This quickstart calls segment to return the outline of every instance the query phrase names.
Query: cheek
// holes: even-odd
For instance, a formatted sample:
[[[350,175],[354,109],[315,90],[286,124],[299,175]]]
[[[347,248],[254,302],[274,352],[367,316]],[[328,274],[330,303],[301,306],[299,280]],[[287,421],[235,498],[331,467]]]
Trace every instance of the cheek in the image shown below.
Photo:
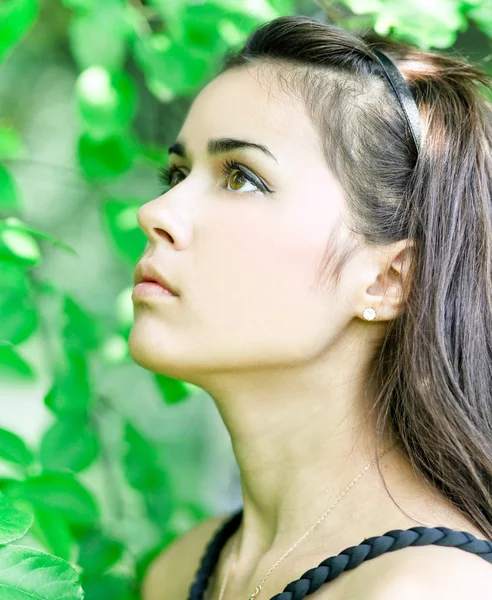
[[[205,316],[203,310],[209,307],[210,311],[206,318],[234,331],[242,323],[243,327],[273,329],[277,336],[287,325],[292,333],[297,326],[325,318],[327,311],[326,301],[313,288],[320,260],[324,252],[331,226],[326,218],[318,219],[313,218],[314,211],[297,214],[279,214],[278,206],[266,211],[264,206],[259,205],[258,211],[244,210],[241,218],[221,219],[218,234],[204,242],[207,264],[197,269],[200,281],[197,289],[206,290],[208,300],[199,310],[201,317]]]
[[[131,351],[141,365],[156,371],[164,366],[171,377],[187,379],[178,368],[197,370],[206,365],[235,364],[239,361],[257,364],[304,361],[324,348],[332,324],[333,296],[318,291],[315,286],[317,271],[333,226],[333,217],[326,213],[320,217],[313,208],[294,214],[280,211],[278,206],[266,207],[258,202],[255,206],[247,205],[234,206],[230,211],[220,211],[197,228],[187,272],[183,276],[183,297],[173,310],[162,308],[139,313],[138,326],[131,332]]]

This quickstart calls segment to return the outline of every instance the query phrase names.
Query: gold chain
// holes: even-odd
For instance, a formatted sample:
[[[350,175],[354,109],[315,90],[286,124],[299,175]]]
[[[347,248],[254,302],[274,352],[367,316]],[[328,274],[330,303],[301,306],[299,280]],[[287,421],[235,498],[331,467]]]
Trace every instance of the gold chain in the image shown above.
[[[267,578],[271,573],[298,545],[319,523],[321,523],[326,516],[356,482],[374,463],[369,463],[352,481],[347,487],[321,516],[295,544],[271,567],[253,593],[249,598],[249,600],[255,600],[261,591],[264,583]],[[220,591],[219,600],[223,600],[225,589],[229,576],[231,563],[231,559],[236,550],[238,539],[238,537],[236,537],[227,562],[226,570],[226,574]],[[385,450],[378,458],[382,458],[393,446]]]

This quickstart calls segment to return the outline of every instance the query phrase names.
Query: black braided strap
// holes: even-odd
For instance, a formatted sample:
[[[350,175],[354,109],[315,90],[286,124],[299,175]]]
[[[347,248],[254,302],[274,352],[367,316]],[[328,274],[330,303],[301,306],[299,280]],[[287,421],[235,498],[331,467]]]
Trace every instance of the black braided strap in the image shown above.
[[[377,557],[385,553],[412,546],[418,546],[433,545],[455,547],[476,554],[492,564],[492,542],[479,539],[467,532],[462,532],[443,527],[428,528],[424,527],[413,527],[406,530],[397,529],[389,531],[383,535],[367,538],[357,546],[351,546],[340,553],[321,562],[318,567],[306,571],[301,578],[290,583],[284,588],[283,592],[270,598],[270,600],[301,600],[306,596],[315,592],[324,584],[333,580],[344,572],[355,568],[363,562]]]
[[[201,560],[199,568],[196,574],[195,579],[190,588],[189,593],[188,600],[202,600],[209,578],[219,558],[222,548],[227,540],[237,529],[242,519],[242,510],[236,513],[221,526],[207,546]]]

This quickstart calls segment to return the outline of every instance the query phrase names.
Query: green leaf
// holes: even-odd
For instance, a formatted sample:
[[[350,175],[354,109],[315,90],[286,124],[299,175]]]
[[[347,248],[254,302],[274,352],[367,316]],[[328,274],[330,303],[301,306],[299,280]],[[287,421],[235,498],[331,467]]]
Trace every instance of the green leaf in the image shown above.
[[[16,217],[8,217],[4,222],[6,226],[13,230],[24,232],[33,236],[49,242],[54,246],[59,248],[79,258],[79,255],[76,250],[64,243],[41,231],[31,227]]]
[[[92,350],[97,348],[101,340],[101,335],[99,329],[99,323],[94,316],[87,312],[69,296],[65,294],[63,309],[63,337],[65,348],[72,349],[76,351]]]
[[[175,43],[166,35],[162,33],[158,33],[140,37],[134,42],[133,50],[135,59],[145,75],[148,88],[158,99],[164,102],[169,102],[175,98],[191,94],[212,75],[213,65],[210,55],[198,49]]]
[[[0,427],[0,458],[7,461],[17,464],[25,468],[31,465],[34,461],[34,457],[32,453],[28,448],[23,440],[17,435]]]
[[[145,236],[140,228],[139,228],[136,215],[142,203],[136,202],[132,202],[121,200],[111,199],[104,204],[102,216],[103,216],[103,226],[118,253],[124,258],[129,266],[134,268],[135,264],[143,254],[147,241]]]
[[[0,222],[0,259],[7,260],[25,266],[31,266],[37,264],[41,258],[41,254],[40,249],[36,241],[31,234],[11,224],[7,218]]]
[[[18,353],[13,346],[6,346],[2,345],[0,348],[0,378],[10,379],[25,380],[31,381],[36,379],[36,375],[31,367]]]
[[[14,128],[7,126],[0,126],[0,160],[7,160],[18,159],[25,154],[25,147],[24,147],[18,132]]]
[[[18,510],[12,506],[3,493],[0,492],[0,544],[5,544],[24,536],[31,526],[33,521],[33,516],[24,512]]]
[[[0,5],[0,62],[4,60],[8,53],[26,34],[33,24],[37,16],[38,10],[38,4],[37,0],[4,0]]]
[[[8,493],[9,498],[20,498],[27,501],[33,505],[35,510],[39,509],[54,512],[70,523],[95,526],[99,519],[99,511],[95,500],[88,490],[83,487],[81,483],[77,481],[71,473],[56,473],[47,472],[37,476],[31,477],[22,482],[9,484]]]
[[[76,85],[76,93],[79,111],[86,131],[92,138],[100,140],[116,135],[123,134],[134,118],[137,108],[137,94],[135,86],[130,77],[124,72],[112,73],[100,66],[91,66],[80,74]]]
[[[134,285],[127,287],[120,291],[116,299],[115,311],[118,325],[118,329],[127,340],[134,322],[132,294],[133,286]]]
[[[72,550],[74,546],[74,539],[71,533],[68,521],[57,513],[51,510],[45,510],[37,506],[34,510],[34,522],[30,532],[52,553],[61,558],[70,562],[72,559]]]
[[[92,397],[89,379],[89,374],[85,354],[81,351],[72,348],[68,350],[67,354],[68,364],[65,368],[56,378],[52,386],[44,399],[45,405],[61,419],[86,417],[90,406]]]
[[[115,334],[108,336],[101,347],[98,356],[105,365],[118,365],[130,358],[128,350],[128,340],[122,335],[116,332]]]
[[[138,160],[144,163],[148,163],[152,167],[158,167],[167,164],[169,157],[168,150],[160,146],[150,143],[140,142],[139,146],[138,155]]]
[[[169,486],[168,478],[159,465],[158,453],[154,445],[147,440],[128,422],[125,429],[125,440],[127,444],[127,450],[124,462],[125,470],[125,474],[130,485],[139,491],[147,493],[153,492]]]
[[[190,395],[186,386],[185,383],[180,380],[175,379],[159,374],[155,374],[154,376],[160,391],[164,399],[167,404],[177,404],[189,398]]]
[[[0,548],[0,598],[7,600],[53,600],[57,599],[70,600],[83,600],[84,596],[76,571],[66,562],[59,558],[31,548],[19,545],[8,545]]]
[[[85,175],[89,179],[95,179],[113,178],[122,174],[131,169],[136,153],[137,145],[133,137],[128,133],[123,136],[114,136],[102,140],[95,140],[86,133],[79,138],[78,149],[78,158],[82,169]]]
[[[201,51],[203,55],[208,54],[211,60],[216,55],[222,54],[227,48],[224,40],[220,35],[218,24],[220,20],[228,16],[228,12],[214,4],[208,3],[196,5],[186,5],[181,14],[181,35],[179,35],[179,41],[180,45],[189,47]]]
[[[483,2],[481,5],[473,8],[466,13],[468,18],[469,18],[476,24],[477,28],[487,35],[490,38],[492,38],[492,4],[489,2]]]
[[[106,536],[100,531],[91,531],[80,540],[79,555],[77,562],[80,567],[84,569],[85,573],[102,573],[108,569],[122,557],[124,550],[124,546],[120,541],[112,539]]]
[[[160,466],[158,452],[154,445],[144,438],[131,424],[127,422],[125,430],[125,440],[127,444],[127,449],[124,459],[124,469],[126,477],[131,486],[142,493],[148,515],[153,522],[157,524],[162,532],[167,530],[172,514],[174,503],[172,488],[168,475]]]
[[[169,529],[169,525],[171,521],[175,504],[175,499],[170,486],[166,488],[164,486],[157,490],[145,492],[144,501],[149,518],[157,525],[162,535],[166,531]]]
[[[40,460],[45,469],[54,471],[68,469],[78,473],[90,466],[98,456],[99,447],[97,438],[93,431],[89,430],[86,422],[70,421],[56,421],[53,426],[46,431],[41,441],[40,450]]]
[[[5,214],[18,211],[20,209],[19,202],[19,193],[15,181],[6,168],[2,165],[0,165],[0,212],[5,213]],[[2,141],[1,136],[0,139],[0,156],[3,148],[1,146]],[[0,129],[0,135],[3,132]]]
[[[21,266],[8,262],[0,263],[2,285],[0,285],[0,325],[0,339],[9,341],[15,344],[19,344],[26,340],[38,327],[38,318],[34,303],[31,282],[25,271]]]
[[[269,0],[271,5],[277,14],[279,16],[292,15],[296,13],[296,5],[295,0]]]
[[[102,2],[92,2],[85,14],[74,15],[69,25],[69,35],[71,51],[80,70],[84,70],[94,65],[99,65],[111,71],[119,71],[124,67],[126,51],[126,40],[131,32],[127,18],[127,8],[121,0],[106,0]]]
[[[134,584],[130,578],[123,575],[115,574],[106,574],[102,575],[88,574],[83,573],[81,579],[85,594],[85,600],[138,600],[139,596]]]
[[[61,0],[61,4],[71,9],[76,10],[80,10],[83,12],[88,12],[93,9],[97,0]]]

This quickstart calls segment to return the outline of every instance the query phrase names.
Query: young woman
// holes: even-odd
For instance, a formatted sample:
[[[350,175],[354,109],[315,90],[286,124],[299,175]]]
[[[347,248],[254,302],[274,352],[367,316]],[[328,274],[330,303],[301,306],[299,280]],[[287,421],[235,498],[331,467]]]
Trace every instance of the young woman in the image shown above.
[[[165,193],[140,208],[137,218],[150,243],[135,271],[135,320],[130,339],[130,354],[141,367],[198,385],[212,396],[229,432],[241,476],[243,510],[206,521],[170,545],[150,567],[143,586],[144,600],[268,600],[298,600],[312,594],[313,600],[458,599],[492,596],[492,114],[479,86],[490,86],[490,77],[464,61],[368,35],[360,35],[305,17],[281,17],[254,31],[241,52],[227,58],[223,70],[196,96],[170,154]]]

